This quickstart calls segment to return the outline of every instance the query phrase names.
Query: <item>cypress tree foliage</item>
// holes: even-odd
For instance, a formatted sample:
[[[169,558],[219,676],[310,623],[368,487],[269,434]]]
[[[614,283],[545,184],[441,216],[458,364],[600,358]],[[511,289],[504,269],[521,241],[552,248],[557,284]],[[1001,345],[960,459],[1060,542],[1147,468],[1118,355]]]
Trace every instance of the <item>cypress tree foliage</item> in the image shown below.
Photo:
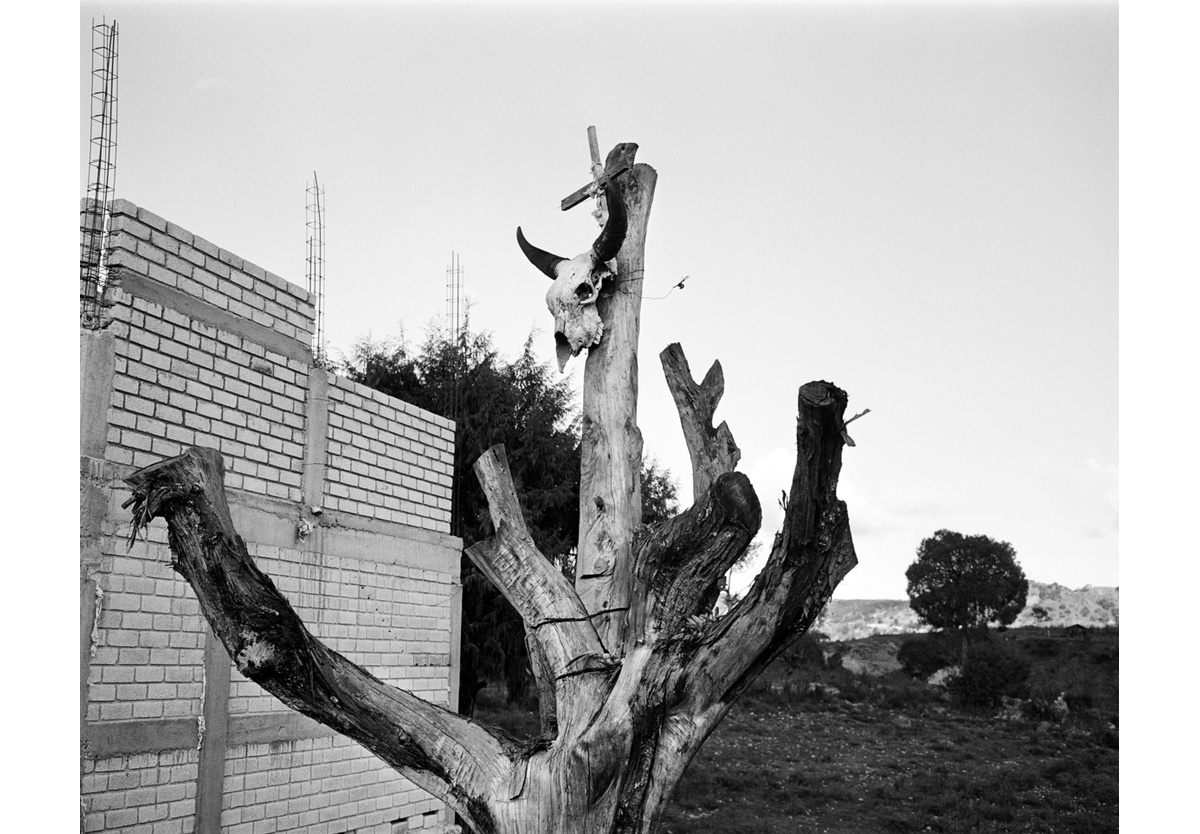
[[[672,480],[670,471],[661,467],[656,458],[647,456],[641,471],[642,514],[641,524],[652,526],[667,520],[678,513],[677,488]]]
[[[433,327],[417,351],[402,338],[377,341],[361,338],[340,370],[350,379],[442,416],[451,416],[452,404],[457,401],[452,534],[463,538],[464,549],[493,535],[487,501],[472,468],[484,450],[503,443],[529,530],[538,549],[570,578],[574,576],[574,556],[579,519],[580,428],[578,412],[568,377],[558,377],[549,364],[540,362],[533,352],[531,335],[514,361],[499,355],[489,333],[466,330],[454,341]],[[504,682],[509,702],[525,701],[532,692],[533,677],[521,617],[465,555],[462,559],[463,616],[459,711],[471,716],[479,690],[491,682]],[[678,513],[676,490],[670,474],[651,457],[641,471],[644,500],[643,523],[653,525]]]

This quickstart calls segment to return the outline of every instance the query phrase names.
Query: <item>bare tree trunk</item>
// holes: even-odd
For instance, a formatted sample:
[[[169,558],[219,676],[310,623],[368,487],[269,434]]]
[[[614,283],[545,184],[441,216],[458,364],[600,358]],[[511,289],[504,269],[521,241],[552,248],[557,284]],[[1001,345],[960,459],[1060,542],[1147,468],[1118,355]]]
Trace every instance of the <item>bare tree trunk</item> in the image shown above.
[[[644,247],[657,173],[651,166],[633,163],[638,145],[624,142],[610,152],[605,167],[611,170],[624,163],[633,169],[616,181],[626,206],[628,224],[624,242],[618,254],[614,286],[602,294],[598,304],[605,335],[600,344],[590,349],[585,366],[582,411],[580,519],[575,584],[588,612],[593,616],[603,644],[614,653],[622,652],[632,579],[630,571],[634,532],[641,518],[640,474],[642,459],[642,438],[637,422],[638,368],[637,356],[644,269]]]
[[[616,290],[602,302],[605,338],[589,355],[585,373],[584,452],[579,565],[574,586],[537,551],[524,522],[502,447],[493,447],[474,466],[488,498],[496,535],[469,548],[468,555],[522,615],[543,705],[541,738],[523,748],[473,722],[381,682],[313,638],[268,577],[257,569],[229,520],[219,454],[199,448],[131,475],[135,529],[158,515],[167,520],[174,567],[190,582],[210,623],[242,673],[299,711],[358,741],[417,784],[449,803],[478,834],[609,834],[653,831],[688,763],[740,694],[778,653],[810,627],[836,586],[856,562],[845,505],[836,497],[847,396],[830,383],[814,382],[799,388],[796,463],[784,521],[766,564],[744,600],[719,619],[705,615],[710,589],[745,551],[761,525],[761,508],[746,476],[733,470],[740,454],[726,425],[710,426],[724,384],[718,363],[697,385],[677,344],[661,355],[693,461],[695,498],[692,508],[652,529],[639,531],[641,440],[636,423],[636,349],[645,227],[656,174],[640,164],[623,181],[631,231],[618,258]],[[613,150],[632,156],[631,145]]]

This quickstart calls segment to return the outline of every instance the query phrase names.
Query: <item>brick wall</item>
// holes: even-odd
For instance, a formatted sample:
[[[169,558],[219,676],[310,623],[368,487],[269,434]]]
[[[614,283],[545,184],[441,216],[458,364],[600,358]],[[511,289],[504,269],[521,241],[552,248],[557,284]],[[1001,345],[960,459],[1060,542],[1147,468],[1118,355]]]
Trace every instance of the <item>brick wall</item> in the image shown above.
[[[303,346],[310,343],[314,328],[313,299],[307,291],[127,201],[116,200],[112,209],[109,267],[123,266],[158,283],[204,302],[239,319],[265,327]]]
[[[88,832],[131,830],[158,831],[190,831],[195,812],[198,751],[191,749],[146,754],[110,756],[100,760],[85,759],[81,784],[81,800],[85,809],[83,831]]]
[[[161,521],[129,549],[124,474],[195,445],[217,448],[224,457],[231,514],[250,552],[288,598],[316,636],[381,678],[443,705],[456,702],[460,541],[448,535],[454,427],[451,422],[340,378],[312,363],[313,299],[306,291],[124,200],[114,204],[104,328],[81,331],[81,706],[83,830],[122,832],[389,832],[448,822],[444,808],[359,747],[290,710],[238,673],[208,629],[190,589],[173,571]]]
[[[453,466],[453,423],[366,387],[330,375],[329,481],[325,498],[327,507],[428,529],[446,529],[450,520],[449,504]]]
[[[125,201],[117,201],[112,220],[110,267],[117,277],[106,293],[111,319],[109,330],[116,338],[116,364],[109,424],[109,461],[138,467],[176,453],[188,445],[212,446],[222,451],[229,474],[226,486],[299,502],[305,438],[305,412],[314,302],[309,293]]]

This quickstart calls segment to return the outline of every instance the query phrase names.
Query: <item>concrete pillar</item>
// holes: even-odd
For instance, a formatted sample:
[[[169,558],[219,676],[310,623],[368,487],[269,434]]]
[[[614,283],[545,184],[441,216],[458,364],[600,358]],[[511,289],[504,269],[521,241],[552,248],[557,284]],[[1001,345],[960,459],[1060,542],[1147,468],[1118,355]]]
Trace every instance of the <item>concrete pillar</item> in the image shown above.
[[[108,412],[111,401],[115,368],[115,341],[111,333],[100,331],[80,330],[80,571],[81,593],[80,624],[80,737],[84,739],[88,696],[88,684],[93,634],[99,606],[96,577],[101,561],[101,539],[109,495],[106,463]]]

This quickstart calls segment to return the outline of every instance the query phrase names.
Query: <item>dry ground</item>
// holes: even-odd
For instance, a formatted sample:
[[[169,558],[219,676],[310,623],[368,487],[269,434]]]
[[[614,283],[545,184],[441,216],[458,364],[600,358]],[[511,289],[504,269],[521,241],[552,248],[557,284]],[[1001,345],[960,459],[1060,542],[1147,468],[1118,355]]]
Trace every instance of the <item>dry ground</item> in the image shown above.
[[[1098,834],[1118,831],[1118,647],[1116,631],[1101,633],[1085,643],[1031,629],[1006,635],[1033,660],[1029,694],[1050,697],[1065,690],[1076,711],[1063,725],[1032,719],[1004,720],[994,710],[958,708],[939,692],[898,672],[881,679],[857,678],[843,670],[820,667],[799,654],[781,657],[733,709],[691,764],[662,826],[662,834],[881,834],[911,832]],[[496,703],[494,686],[484,691],[477,718],[504,726],[518,736],[537,733],[537,715]],[[808,682],[836,685],[839,695],[806,694]]]
[[[1069,725],[1049,728],[1025,721],[1000,721],[941,708],[889,709],[865,703],[831,702],[787,708],[747,704],[731,713],[706,744],[685,777],[663,827],[664,834],[779,834],[797,832],[864,834],[871,832],[1032,832],[1094,834],[1117,831],[1118,754],[1108,734]],[[897,716],[908,718],[911,726],[896,726]]]

